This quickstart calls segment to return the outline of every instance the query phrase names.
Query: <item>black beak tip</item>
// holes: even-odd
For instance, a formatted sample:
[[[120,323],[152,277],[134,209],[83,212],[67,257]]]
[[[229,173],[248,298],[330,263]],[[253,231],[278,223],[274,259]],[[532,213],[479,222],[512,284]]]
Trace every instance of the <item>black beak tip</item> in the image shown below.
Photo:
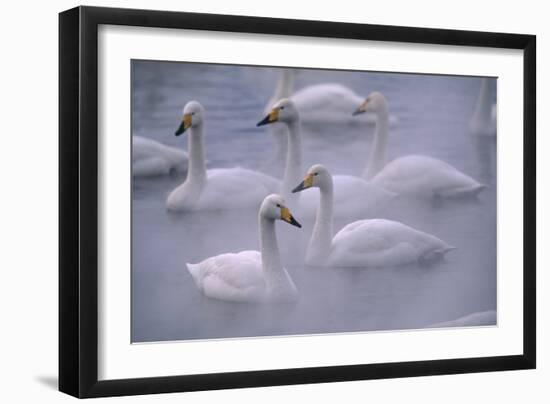
[[[185,132],[185,129],[183,124],[178,127],[178,128],[175,132],[175,136],[179,136]]]
[[[269,118],[269,116],[266,116],[265,118],[260,121],[256,124],[257,127],[265,125],[270,123]]]
[[[291,224],[299,228],[302,228],[302,225],[293,218],[295,217],[291,217]]]
[[[360,114],[361,112],[358,110],[356,110],[352,112],[352,116],[355,116]]]

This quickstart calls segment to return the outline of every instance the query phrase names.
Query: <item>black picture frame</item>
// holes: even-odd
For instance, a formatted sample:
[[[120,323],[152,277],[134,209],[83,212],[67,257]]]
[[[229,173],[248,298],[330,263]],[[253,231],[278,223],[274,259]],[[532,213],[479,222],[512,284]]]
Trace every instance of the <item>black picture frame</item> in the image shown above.
[[[536,37],[532,35],[462,31],[300,20],[142,10],[87,7],[78,7],[59,14],[59,233],[59,390],[79,398],[283,385],[495,371],[536,368],[536,98]],[[288,369],[98,381],[98,131],[98,28],[100,24],[285,35],[447,45],[518,49],[523,51],[524,69],[523,115],[524,163],[523,308],[523,353],[519,355],[489,357]]]

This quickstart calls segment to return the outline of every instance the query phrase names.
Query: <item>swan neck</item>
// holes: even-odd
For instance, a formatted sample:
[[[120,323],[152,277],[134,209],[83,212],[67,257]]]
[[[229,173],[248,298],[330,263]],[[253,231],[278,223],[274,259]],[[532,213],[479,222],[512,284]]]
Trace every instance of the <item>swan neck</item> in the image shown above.
[[[273,278],[269,276],[275,274],[282,272],[282,268],[277,239],[275,231],[275,221],[264,217],[260,216],[259,222],[260,232],[260,249],[262,261],[262,269],[264,272],[266,282],[268,287],[272,286]]]
[[[281,73],[277,85],[276,90],[274,94],[275,102],[282,98],[290,97],[293,92],[294,84],[294,76],[292,70],[284,69]]]
[[[492,101],[490,96],[490,92],[489,81],[487,78],[483,78],[481,84],[480,90],[476,106],[475,114],[480,118],[485,117],[489,117],[491,113],[492,105]]]
[[[300,122],[296,121],[288,124],[288,142],[285,169],[283,180],[283,186],[282,193],[287,201],[292,201],[297,199],[297,195],[292,193],[292,189],[300,183],[302,176],[302,151]]]
[[[203,133],[203,128],[201,124],[200,126],[192,127],[188,136],[188,141],[189,163],[187,181],[194,183],[204,183],[206,180],[206,167],[204,146]]]
[[[387,108],[377,112],[376,121],[376,125],[373,142],[366,167],[363,176],[369,180],[371,179],[382,170],[386,163],[386,152],[389,122],[389,114]]]
[[[308,263],[316,265],[322,265],[330,253],[332,243],[333,225],[333,183],[332,178],[319,188],[320,196],[320,202],[319,207],[316,213],[316,218],[308,249]]]

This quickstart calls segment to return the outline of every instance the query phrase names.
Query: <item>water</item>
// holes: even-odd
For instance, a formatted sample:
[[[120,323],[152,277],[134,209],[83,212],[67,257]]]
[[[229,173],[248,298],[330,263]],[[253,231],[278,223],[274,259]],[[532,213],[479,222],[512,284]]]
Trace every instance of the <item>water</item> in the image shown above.
[[[132,341],[138,342],[342,332],[420,328],[476,312],[496,309],[496,172],[495,139],[473,139],[468,133],[468,122],[476,103],[480,78],[371,73],[299,70],[296,75],[296,88],[320,82],[339,82],[366,96],[370,91],[380,90],[388,97],[391,113],[400,120],[391,130],[388,146],[388,159],[413,153],[441,158],[489,186],[476,201],[458,201],[442,205],[400,200],[383,217],[400,221],[441,238],[459,249],[449,253],[445,261],[429,267],[414,266],[376,269],[308,268],[303,265],[306,244],[313,224],[305,219],[301,230],[281,222],[277,223],[282,259],[300,291],[300,300],[295,304],[237,304],[208,299],[200,294],[185,267],[186,262],[194,263],[219,253],[259,248],[256,211],[226,211],[178,215],[166,213],[165,196],[185,178],[175,176],[133,180],[132,311]],[[182,106],[191,99],[198,99],[207,110],[206,147],[209,167],[229,167],[237,165],[258,169],[274,152],[272,140],[266,128],[256,128],[277,79],[276,70],[264,68],[149,62],[133,62],[133,133],[183,148],[187,147],[185,136],[177,138],[172,134],[180,123]],[[342,126],[321,128],[323,141],[304,131],[304,169],[317,161],[329,165],[333,173],[359,174],[365,164],[370,144],[369,130],[362,125]],[[335,232],[344,226],[346,221],[335,221]]]

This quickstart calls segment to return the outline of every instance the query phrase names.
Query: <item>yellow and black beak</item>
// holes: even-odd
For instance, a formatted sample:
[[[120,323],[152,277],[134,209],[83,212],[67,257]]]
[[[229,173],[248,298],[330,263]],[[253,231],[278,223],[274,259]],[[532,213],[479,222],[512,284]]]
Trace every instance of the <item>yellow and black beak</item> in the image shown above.
[[[294,193],[302,191],[311,187],[312,187],[313,183],[313,174],[308,174],[304,179],[297,187],[292,190],[292,193]]]
[[[352,116],[355,116],[363,113],[367,111],[368,105],[368,100],[365,100],[352,114]]]
[[[274,107],[271,111],[264,119],[257,123],[257,127],[261,126],[275,122],[277,122],[279,117],[279,109]]]
[[[184,114],[182,121],[175,133],[176,136],[178,136],[185,132],[191,125],[192,123],[192,118],[191,114]]]
[[[300,223],[296,221],[292,215],[287,207],[284,206],[280,208],[281,212],[281,220],[285,221],[286,222],[299,228],[301,228],[302,227]]]

